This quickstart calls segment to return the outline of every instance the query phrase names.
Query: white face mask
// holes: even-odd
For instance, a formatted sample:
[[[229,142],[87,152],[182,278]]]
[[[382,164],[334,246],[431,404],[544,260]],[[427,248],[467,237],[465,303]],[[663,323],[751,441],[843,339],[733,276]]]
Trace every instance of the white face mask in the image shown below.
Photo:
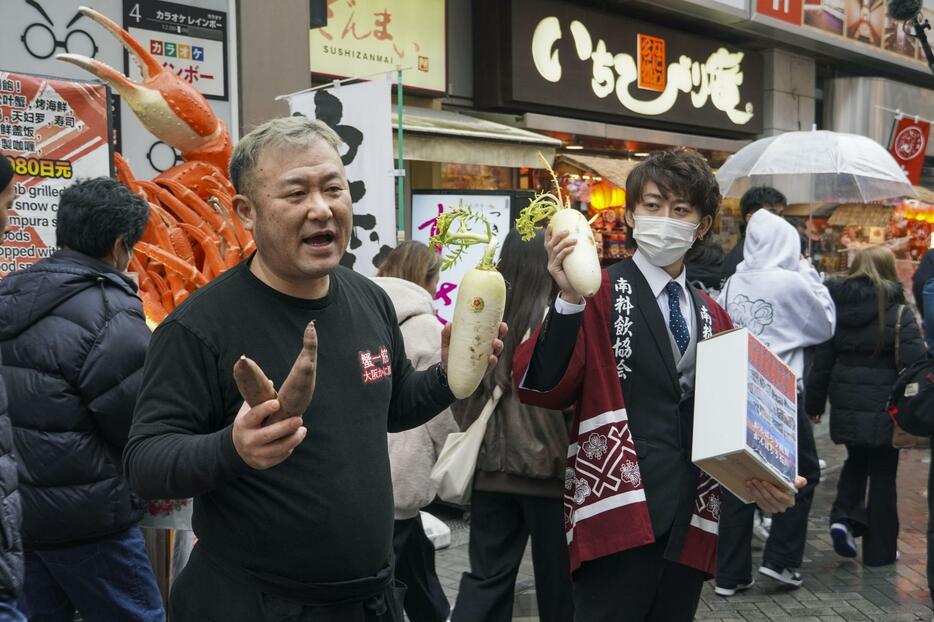
[[[665,217],[644,216],[634,215],[635,226],[633,236],[637,243],[639,251],[654,265],[660,267],[666,267],[676,262],[683,257],[693,244],[699,223],[689,223]]]

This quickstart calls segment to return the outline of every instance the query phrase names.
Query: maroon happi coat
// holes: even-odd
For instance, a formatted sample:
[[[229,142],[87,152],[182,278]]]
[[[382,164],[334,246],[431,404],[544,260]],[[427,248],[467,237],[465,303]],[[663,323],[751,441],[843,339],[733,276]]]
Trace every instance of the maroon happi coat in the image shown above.
[[[638,378],[639,370],[628,369],[621,346],[628,347],[619,337],[630,326],[627,312],[629,285],[623,277],[612,283],[608,271],[604,270],[601,288],[587,304],[572,355],[564,376],[554,388],[543,392],[517,387],[519,398],[525,403],[557,410],[574,404],[576,413],[571,432],[565,483],[565,525],[572,573],[584,562],[652,543],[655,539],[620,380],[625,371]],[[692,515],[684,533],[677,536],[682,545],[676,561],[710,575],[715,575],[717,535],[720,503],[720,484],[700,471]],[[694,302],[706,325],[697,327],[698,340],[732,328],[729,316],[707,295],[694,289]],[[516,350],[513,375],[518,386],[527,373],[541,327]],[[642,303],[657,305],[654,299]]]

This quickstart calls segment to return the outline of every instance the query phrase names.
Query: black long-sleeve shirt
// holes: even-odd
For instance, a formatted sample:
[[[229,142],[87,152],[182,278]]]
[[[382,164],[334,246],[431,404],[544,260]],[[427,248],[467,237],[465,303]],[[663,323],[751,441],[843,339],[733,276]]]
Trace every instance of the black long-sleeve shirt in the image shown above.
[[[124,459],[131,485],[145,498],[195,498],[193,528],[206,552],[273,582],[326,583],[372,577],[389,563],[394,509],[385,433],[421,425],[455,400],[435,368],[417,373],[407,359],[391,302],[375,284],[342,267],[331,273],[329,294],[320,300],[303,300],[284,295],[260,282],[243,263],[196,293],[155,331],[146,360],[143,383]],[[288,459],[269,470],[253,470],[239,458],[232,441],[232,422],[242,402],[231,371],[241,354],[254,359],[279,388],[301,348],[303,329],[314,318],[319,341],[316,391],[303,420],[309,434]]]
[[[567,370],[583,320],[583,311],[569,314],[561,314],[556,312],[554,300],[540,331],[528,370],[522,384],[524,388],[540,391],[548,391],[558,385]]]

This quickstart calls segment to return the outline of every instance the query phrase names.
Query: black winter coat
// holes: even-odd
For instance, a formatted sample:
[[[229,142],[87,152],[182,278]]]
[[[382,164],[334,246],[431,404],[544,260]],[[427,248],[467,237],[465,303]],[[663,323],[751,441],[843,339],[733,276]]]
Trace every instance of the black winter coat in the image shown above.
[[[899,305],[906,303],[901,284],[889,283],[884,348],[875,356],[879,330],[876,291],[870,280],[863,278],[830,280],[827,285],[837,309],[837,325],[833,339],[815,348],[813,367],[806,382],[806,411],[811,416],[822,414],[828,395],[830,400],[830,435],[835,443],[854,446],[873,447],[891,446],[892,423],[886,407],[889,394],[897,376],[895,354],[895,324]],[[906,307],[902,313],[900,333],[900,364],[906,368],[926,354],[918,326],[911,309]]]
[[[23,543],[26,550],[64,546],[117,533],[137,524],[142,515],[142,502],[131,492],[122,470],[121,453],[126,443],[142,375],[142,369],[150,335],[134,283],[105,263],[71,250],[63,250],[23,271],[13,273],[0,281],[0,371],[7,386],[23,506]]]
[[[8,412],[6,386],[0,377],[0,600],[15,601],[22,589],[24,569],[21,536],[20,532],[22,519],[21,497],[18,488],[18,477],[12,429]]]

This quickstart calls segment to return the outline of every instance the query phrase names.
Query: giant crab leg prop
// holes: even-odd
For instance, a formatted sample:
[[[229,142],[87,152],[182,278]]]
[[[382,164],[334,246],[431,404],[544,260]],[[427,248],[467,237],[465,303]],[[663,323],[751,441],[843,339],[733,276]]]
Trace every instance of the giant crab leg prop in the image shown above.
[[[145,48],[116,23],[91,8],[81,7],[80,12],[99,24],[117,38],[140,69],[142,79],[136,82],[100,61],[76,54],[60,54],[57,58],[81,67],[107,83],[120,94],[147,129],[159,139],[181,152],[183,162],[149,181],[136,179],[124,158],[115,153],[115,166],[119,178],[135,193],[147,200],[151,207],[149,223],[137,248],[141,257],[130,265],[140,276],[140,291],[147,317],[153,323],[158,323],[194,289],[241,261],[255,249],[251,234],[243,228],[231,205],[235,191],[226,174],[232,147],[226,127],[217,118],[207,101],[197,90],[174,73],[165,69]]]

